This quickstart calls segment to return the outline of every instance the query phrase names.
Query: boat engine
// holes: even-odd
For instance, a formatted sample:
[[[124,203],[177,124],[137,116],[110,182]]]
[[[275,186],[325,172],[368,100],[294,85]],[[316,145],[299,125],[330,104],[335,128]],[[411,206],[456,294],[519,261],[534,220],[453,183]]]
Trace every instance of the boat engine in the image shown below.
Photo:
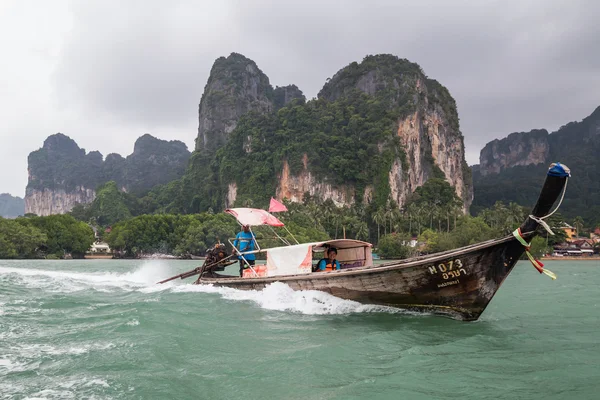
[[[205,265],[211,265],[213,266],[207,269],[214,271],[223,271],[225,267],[230,264],[225,259],[229,256],[225,244],[217,243],[213,247],[206,250],[206,254]]]

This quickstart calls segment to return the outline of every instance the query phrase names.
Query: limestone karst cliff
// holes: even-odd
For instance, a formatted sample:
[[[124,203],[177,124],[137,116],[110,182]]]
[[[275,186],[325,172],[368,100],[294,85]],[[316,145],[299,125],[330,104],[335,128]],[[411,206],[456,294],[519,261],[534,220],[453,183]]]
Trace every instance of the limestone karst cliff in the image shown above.
[[[273,109],[273,90],[268,78],[258,67],[255,62],[238,53],[232,53],[229,57],[219,57],[213,65],[199,105],[199,119],[198,136],[196,140],[196,150],[206,150],[210,151],[220,147],[227,142],[228,136],[235,128],[240,117],[250,111],[266,113]]]
[[[433,176],[435,170],[439,169],[443,173],[443,177],[455,188],[457,196],[463,200],[464,210],[468,210],[473,197],[471,177],[469,168],[465,162],[463,138],[459,128],[456,105],[448,90],[436,81],[426,77],[418,65],[391,55],[367,56],[361,63],[352,63],[335,74],[325,85],[318,95],[332,102],[356,89],[388,103],[390,107],[399,109],[399,117],[393,122],[404,149],[404,166],[401,158],[396,158],[389,172],[389,182],[391,189],[391,197],[400,205],[404,204],[411,193]]]
[[[298,202],[307,194],[323,199],[330,199],[340,206],[359,201],[384,203],[391,199],[401,207],[413,191],[432,177],[443,177],[454,187],[466,210],[473,199],[470,170],[464,159],[464,147],[455,103],[447,89],[434,80],[427,78],[419,66],[391,55],[368,56],[360,63],[353,63],[339,71],[325,84],[317,99],[306,102],[296,90],[269,89],[268,80],[254,62],[234,53],[228,58],[216,60],[200,106],[197,149],[207,149],[209,144],[221,149],[214,159],[205,155],[194,156],[184,179],[185,197],[181,203],[184,210],[193,212],[209,208],[261,202],[274,194]],[[234,74],[226,69],[229,58],[244,61],[244,69],[235,63],[229,67],[243,72],[237,80],[224,78]],[[228,108],[227,119],[213,112]],[[245,104],[233,111],[232,104]]]
[[[64,134],[59,133],[46,138],[42,148],[31,153],[28,158],[28,182],[25,199],[25,212],[40,215],[59,214],[69,212],[77,203],[86,204],[94,200],[96,187],[101,184],[113,180],[124,190],[132,192],[143,192],[158,184],[166,183],[178,178],[184,173],[190,153],[181,141],[164,141],[147,134],[137,140],[132,154],[125,158],[117,154],[109,154],[104,161],[102,154],[96,151],[87,152],[78,146],[76,142]]]
[[[527,132],[513,133],[502,139],[497,139],[487,144],[481,151],[479,168],[482,176],[497,173],[505,169],[515,166],[535,165],[547,162],[549,156],[550,150],[548,139],[548,132],[544,129]]]

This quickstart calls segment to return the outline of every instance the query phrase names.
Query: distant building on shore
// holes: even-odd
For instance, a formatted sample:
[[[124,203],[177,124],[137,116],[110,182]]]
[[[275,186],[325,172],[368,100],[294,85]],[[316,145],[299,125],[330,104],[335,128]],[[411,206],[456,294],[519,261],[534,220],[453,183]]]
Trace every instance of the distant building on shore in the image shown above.
[[[596,227],[590,234],[590,239],[594,241],[594,243],[600,243],[600,227]]]
[[[100,241],[95,241],[97,242],[93,243],[88,252],[86,253],[85,258],[113,258],[113,254],[108,244]]]
[[[561,227],[559,228],[564,231],[566,236],[566,241],[571,242],[571,241],[576,239],[577,237],[577,229],[574,227],[568,224],[563,222]]]
[[[561,243],[561,244],[554,246],[554,255],[571,256],[592,256],[594,253],[594,242],[590,239],[580,239],[569,242]]]

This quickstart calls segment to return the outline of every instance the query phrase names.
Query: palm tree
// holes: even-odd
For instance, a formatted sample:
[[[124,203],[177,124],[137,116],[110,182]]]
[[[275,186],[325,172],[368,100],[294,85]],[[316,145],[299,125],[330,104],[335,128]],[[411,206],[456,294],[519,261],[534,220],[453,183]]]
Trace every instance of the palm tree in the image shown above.
[[[514,202],[510,202],[507,211],[507,218],[506,222],[508,229],[512,230],[525,219],[525,214],[521,206]]]
[[[355,238],[358,240],[362,239],[361,238],[365,240],[368,239],[369,232],[367,223],[363,221],[358,221],[358,222],[354,227],[355,231],[356,229],[356,234]]]
[[[316,202],[311,201],[311,202],[307,204],[307,210],[314,223],[316,228],[319,226],[321,218],[323,217],[323,211],[319,204],[314,203]]]
[[[442,206],[436,206],[435,212],[437,221],[438,223],[438,232],[441,232],[441,221],[445,214],[444,205],[440,205]]]
[[[503,202],[501,201],[496,201],[492,209],[493,214],[492,214],[494,222],[494,226],[491,227],[494,228],[500,228],[503,226],[502,225],[506,224],[507,214],[507,209]]]
[[[463,203],[459,201],[458,201],[452,205],[453,225],[453,229],[456,229],[457,219],[458,215],[464,215],[463,208]]]
[[[343,237],[345,240],[346,236],[346,228],[348,228],[352,226],[355,222],[355,218],[351,216],[347,215],[344,215],[341,220],[342,227],[343,231]]]
[[[446,228],[446,232],[449,232],[450,228],[450,218],[454,211],[454,208],[452,204],[445,204],[441,210],[442,216],[445,216],[447,225]]]
[[[380,235],[380,228],[381,224],[385,223],[385,218],[384,211],[381,207],[372,215],[372,219],[377,225],[378,236],[377,237],[379,243]]]
[[[387,235],[387,221],[390,221],[390,232],[391,234],[391,229],[392,211],[389,202],[387,202],[384,211],[384,234]]]
[[[576,232],[576,236],[578,237],[580,236],[580,232],[583,228],[584,222],[583,218],[580,216],[578,216],[574,218],[573,223],[577,231]]]
[[[420,235],[424,219],[426,221],[427,215],[428,217],[428,212],[424,206],[417,206],[416,211],[415,217],[415,221],[417,225],[417,229],[418,231],[417,235]]]
[[[412,227],[414,221],[415,223],[417,219],[419,214],[419,208],[415,203],[411,203],[407,208],[407,209],[406,213],[409,219],[409,234],[412,235]]]
[[[393,227],[397,225],[401,217],[401,213],[399,208],[395,207],[390,210],[389,223],[390,221],[390,234],[394,231]]]

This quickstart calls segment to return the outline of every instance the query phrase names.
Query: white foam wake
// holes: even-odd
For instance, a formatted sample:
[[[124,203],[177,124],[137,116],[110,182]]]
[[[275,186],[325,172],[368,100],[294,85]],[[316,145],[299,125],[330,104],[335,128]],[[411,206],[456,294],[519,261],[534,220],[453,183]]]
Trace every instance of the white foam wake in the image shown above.
[[[284,283],[276,282],[259,291],[253,290],[247,291],[224,287],[215,287],[211,285],[194,285],[178,280],[161,285],[155,283],[167,276],[177,274],[165,262],[158,260],[145,261],[137,270],[122,273],[114,272],[103,272],[89,273],[58,270],[47,270],[28,268],[0,267],[0,276],[12,275],[17,277],[19,283],[31,288],[42,289],[49,292],[70,292],[92,289],[98,291],[137,291],[148,295],[156,292],[171,293],[195,292],[202,293],[215,293],[227,300],[253,302],[263,309],[292,312],[313,315],[361,313],[366,312],[381,312],[396,313],[404,311],[388,307],[361,304],[357,302],[338,298],[327,293],[313,290],[295,291]],[[154,296],[147,301],[157,301]]]
[[[48,291],[69,292],[93,288],[102,291],[108,291],[116,289],[132,290],[153,285],[165,276],[173,272],[167,264],[158,260],[146,261],[136,270],[121,273],[117,272],[79,272],[59,270],[49,270],[30,268],[8,267],[0,267],[0,276],[14,276],[27,287],[44,289]]]
[[[397,313],[402,311],[396,309],[382,306],[366,305],[353,301],[339,298],[324,292],[314,290],[296,291],[284,283],[276,282],[259,291],[253,290],[247,291],[224,287],[215,287],[211,285],[181,285],[169,288],[173,292],[192,292],[215,293],[219,294],[225,299],[239,301],[252,301],[267,310],[288,311],[311,315],[342,314],[370,312],[380,312]]]

